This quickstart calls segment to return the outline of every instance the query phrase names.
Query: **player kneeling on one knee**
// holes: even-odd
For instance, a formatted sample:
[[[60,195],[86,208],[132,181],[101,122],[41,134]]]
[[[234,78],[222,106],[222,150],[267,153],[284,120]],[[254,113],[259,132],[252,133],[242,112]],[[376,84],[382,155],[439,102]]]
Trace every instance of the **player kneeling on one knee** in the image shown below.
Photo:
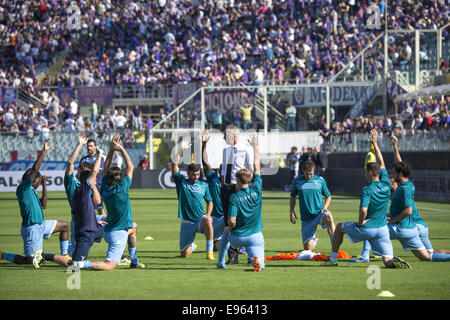
[[[217,266],[220,269],[226,269],[225,258],[230,245],[235,248],[244,247],[253,265],[254,271],[259,272],[265,268],[264,257],[264,250],[265,246],[264,239],[261,229],[263,228],[262,219],[262,179],[260,173],[260,160],[257,136],[253,134],[249,143],[253,146],[254,152],[254,169],[253,173],[247,169],[241,169],[236,172],[237,190],[230,198],[228,216],[228,225],[223,233],[219,249],[219,262]]]
[[[181,220],[180,231],[180,248],[181,256],[186,258],[189,257],[192,251],[196,233],[204,234],[206,239],[206,249],[207,253],[206,258],[209,260],[214,260],[213,251],[213,241],[214,233],[211,215],[213,208],[213,204],[209,189],[207,184],[199,180],[200,176],[200,166],[197,164],[189,164],[187,170],[188,179],[181,175],[178,165],[183,154],[183,152],[191,147],[190,138],[185,136],[182,141],[180,150],[175,156],[172,163],[172,177],[176,185],[178,201],[178,216]],[[207,202],[207,212],[204,211],[204,203]]]
[[[297,177],[294,181],[291,194],[290,203],[290,219],[291,223],[295,224],[298,218],[295,212],[296,198],[298,195],[300,207],[301,228],[304,250],[314,250],[317,242],[316,233],[317,226],[320,224],[324,230],[326,228],[331,241],[332,241],[335,227],[333,217],[328,208],[331,202],[331,195],[327,187],[326,181],[321,177],[314,174],[315,170],[315,163],[309,160],[304,163],[302,168],[303,174]],[[325,202],[323,199],[325,196]]]
[[[112,139],[110,143],[110,149],[105,162],[101,190],[101,195],[105,203],[108,212],[107,223],[104,229],[104,237],[108,245],[106,257],[104,262],[86,261],[82,261],[78,263],[78,267],[87,269],[111,271],[115,268],[120,261],[127,242],[131,261],[130,268],[145,268],[146,266],[138,261],[136,250],[136,233],[137,225],[133,221],[131,207],[129,197],[129,190],[132,180],[134,166],[128,154],[121,145],[120,137],[117,133]],[[122,177],[120,168],[116,167],[111,168],[112,158],[115,151],[121,152],[126,164],[125,174]]]
[[[366,178],[368,185],[363,188],[361,192],[358,222],[351,222],[339,223],[336,228],[333,239],[331,256],[329,261],[322,265],[336,266],[338,251],[343,241],[345,233],[351,242],[358,242],[367,240],[370,244],[374,253],[381,256],[386,267],[393,268],[397,267],[404,268],[409,268],[409,264],[398,258],[393,256],[393,249],[389,234],[389,230],[387,224],[387,214],[390,197],[391,183],[385,167],[382,155],[377,144],[377,135],[376,130],[372,130],[371,140],[374,146],[376,156],[379,163],[372,162],[366,165]]]

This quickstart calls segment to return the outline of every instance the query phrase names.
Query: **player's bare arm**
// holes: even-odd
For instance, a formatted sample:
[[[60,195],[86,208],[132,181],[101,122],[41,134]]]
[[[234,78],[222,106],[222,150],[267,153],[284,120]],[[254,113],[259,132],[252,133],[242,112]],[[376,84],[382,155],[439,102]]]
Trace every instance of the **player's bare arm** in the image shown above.
[[[396,162],[400,162],[402,161],[398,148],[398,138],[394,136],[391,136],[391,140],[394,150],[394,161]]]
[[[76,147],[73,151],[68,160],[66,169],[65,174],[65,175],[69,175],[73,173],[74,171],[74,164],[80,152],[84,145],[86,145],[88,139],[84,133],[83,133],[79,135],[78,139],[78,143]]]
[[[209,173],[211,171],[211,167],[209,163],[207,151],[207,144],[210,138],[208,130],[204,130],[203,134],[202,135],[202,164],[205,175]]]
[[[51,146],[50,141],[52,139],[46,139],[44,143],[43,148],[38,158],[33,165],[30,175],[30,180],[33,181],[36,177],[36,176],[39,171],[46,153],[49,150]]]
[[[41,180],[40,184],[42,185],[42,196],[40,200],[41,201],[41,205],[42,209],[46,209],[47,207],[47,201],[48,197],[46,183],[46,177],[44,174],[42,177],[41,175]]]
[[[110,142],[110,146],[109,151],[105,160],[104,165],[103,171],[103,175],[106,175],[107,171],[110,169],[112,162],[112,160],[116,145],[119,143],[120,145],[120,136],[119,134],[115,134],[111,140]]]
[[[172,174],[175,175],[179,172],[179,163],[184,152],[186,150],[191,147],[190,137],[183,137],[181,144],[180,149],[173,159],[172,160]]]
[[[369,138],[373,145],[375,150],[375,154],[378,161],[381,169],[385,168],[385,164],[380,150],[377,142],[378,134],[377,130],[373,129],[372,128]]]

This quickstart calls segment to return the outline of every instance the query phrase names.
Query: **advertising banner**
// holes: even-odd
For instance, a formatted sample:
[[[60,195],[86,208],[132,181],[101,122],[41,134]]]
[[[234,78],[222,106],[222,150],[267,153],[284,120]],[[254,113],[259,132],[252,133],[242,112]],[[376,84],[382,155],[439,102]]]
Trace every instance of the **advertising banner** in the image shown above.
[[[4,88],[0,88],[0,104],[4,109],[7,105],[11,104],[15,104],[17,100],[18,96],[18,90],[17,88],[13,88],[3,87]]]
[[[60,104],[63,106],[67,104],[68,105],[71,103],[74,98],[74,89],[70,87],[58,87],[57,91],[57,95],[60,101]]]
[[[20,171],[0,171],[0,192],[16,192],[17,187],[20,183],[24,172]],[[64,180],[65,170],[40,170],[41,174],[47,176],[47,191],[64,191]],[[37,190],[39,192],[41,188]]]
[[[0,166],[0,170],[3,171],[19,171],[24,172],[26,169],[31,168],[34,163],[34,161],[21,160],[22,161],[13,161],[9,163],[1,163]],[[52,170],[65,170],[66,168],[67,162],[63,161],[44,161],[42,164],[40,169],[45,171]],[[79,163],[78,161],[74,163],[75,170],[77,168]]]
[[[370,93],[367,92],[370,86],[330,86],[330,104],[333,106],[343,106],[354,105],[365,96],[370,96]],[[293,98],[292,96],[293,105],[297,107],[309,107],[326,106],[326,88],[321,86],[316,87],[301,87],[293,91]]]
[[[81,87],[77,88],[77,97],[79,106],[91,106],[93,100],[99,106],[111,106],[113,103],[113,87],[108,86],[106,87]]]
[[[215,91],[211,90],[211,92],[205,91],[205,110],[220,108],[221,111],[226,113],[227,111],[241,107],[242,107],[247,103],[253,105],[255,102],[255,94],[252,92],[244,90],[225,90]],[[198,95],[196,102],[196,109],[199,110],[201,106],[200,95]]]

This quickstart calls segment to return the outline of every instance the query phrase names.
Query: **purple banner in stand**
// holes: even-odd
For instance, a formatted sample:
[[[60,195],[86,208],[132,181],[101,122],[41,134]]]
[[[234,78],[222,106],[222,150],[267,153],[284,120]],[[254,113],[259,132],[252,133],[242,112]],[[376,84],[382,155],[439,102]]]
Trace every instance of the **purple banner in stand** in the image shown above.
[[[111,106],[113,103],[113,87],[108,86],[106,87],[81,87],[77,88],[77,98],[79,106],[91,106],[93,101],[99,106]]]

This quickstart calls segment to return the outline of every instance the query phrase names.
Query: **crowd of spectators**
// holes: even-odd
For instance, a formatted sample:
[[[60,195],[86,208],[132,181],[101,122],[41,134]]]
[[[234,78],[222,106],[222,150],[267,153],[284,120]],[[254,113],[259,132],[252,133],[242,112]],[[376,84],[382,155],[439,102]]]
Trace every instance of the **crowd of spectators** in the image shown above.
[[[207,84],[235,85],[240,82],[257,84],[267,81],[280,84],[291,81],[299,83],[314,81],[322,82],[335,74],[348,63],[380,33],[382,28],[369,29],[366,21],[376,13],[369,6],[378,6],[380,13],[380,24],[384,26],[384,13],[389,10],[389,29],[437,29],[448,23],[448,5],[443,1],[391,1],[387,10],[384,0],[351,1],[337,0],[287,0],[283,1],[261,0],[227,0],[209,1],[205,0],[109,1],[93,0],[76,2],[77,9],[72,9],[69,0],[12,1],[2,0],[0,8],[0,32],[2,44],[0,59],[0,85],[28,88],[32,93],[37,90],[37,67],[53,65],[60,52],[70,49],[61,71],[55,75],[44,78],[41,84],[57,86],[127,85],[146,85],[154,83],[177,83],[200,82]],[[413,62],[411,33],[400,36],[392,35],[389,39],[389,62],[391,66]],[[382,43],[377,43],[366,55],[366,74],[377,75],[383,66]],[[348,74],[354,73],[361,66],[356,63],[348,69]],[[421,58],[428,60],[425,43],[421,49]],[[448,37],[448,31],[444,30],[444,38]]]
[[[75,100],[62,108],[56,95],[52,94],[49,98],[48,104],[43,109],[27,105],[18,107],[11,104],[4,109],[0,107],[0,131],[15,134],[23,134],[31,138],[36,134],[40,134],[43,138],[48,137],[50,132],[65,132],[80,131],[84,132],[89,136],[95,132],[99,135],[126,130],[135,131],[142,130],[149,131],[154,125],[158,121],[162,118],[160,117],[143,116],[141,108],[137,105],[133,108],[128,108],[128,113],[125,108],[117,108],[113,106],[109,108],[105,108],[103,112],[93,112],[93,105],[90,109],[90,114],[85,114],[81,113]],[[165,115],[166,109],[162,108],[162,114]]]
[[[348,63],[380,33],[382,29],[369,29],[366,22],[375,12],[368,10],[371,5],[378,6],[381,15],[380,24],[384,25],[385,1],[303,0],[272,1],[268,0],[229,0],[209,1],[205,0],[113,1],[100,1],[92,0],[90,5],[81,7],[81,28],[79,35],[82,40],[72,48],[70,56],[66,59],[61,72],[44,80],[45,85],[71,86],[112,84],[117,85],[147,85],[155,83],[178,83],[199,82],[217,85],[235,85],[241,82],[257,84],[267,81],[274,83],[324,81],[335,74]],[[442,1],[396,1],[389,4],[389,27],[393,29],[436,29],[448,23],[448,7]],[[394,65],[412,62],[411,39],[409,34],[405,36],[392,36],[389,40],[390,64]],[[366,54],[365,71],[373,76],[383,68],[382,43],[378,43]],[[361,66],[357,62],[348,70],[348,74],[355,73]]]
[[[323,119],[320,122],[319,134],[323,139],[324,145],[328,151],[332,145],[337,143],[346,145],[352,143],[352,133],[368,134],[372,129],[376,129],[380,133],[379,137],[394,135],[399,138],[412,136],[418,133],[430,133],[435,136],[441,135],[443,137],[449,138],[450,129],[450,116],[448,108],[450,103],[450,96],[447,96],[443,102],[436,99],[432,99],[425,103],[415,103],[414,108],[409,100],[405,105],[399,116],[393,116],[385,115],[383,118],[371,116],[361,116],[355,119],[346,118],[343,122],[333,121],[330,129]]]
[[[71,1],[65,0],[23,1],[1,0],[0,5],[0,36],[1,42],[0,51],[0,86],[20,87],[26,89],[33,94],[37,94],[40,71],[44,72],[55,63],[60,54],[71,46],[73,25],[69,18],[72,12],[69,8]],[[79,1],[82,10],[86,13],[89,7],[87,2]]]
[[[367,20],[375,14],[368,8],[373,5],[378,6],[381,15],[380,25],[384,24],[385,11],[389,11],[388,24],[390,29],[437,29],[448,23],[448,5],[443,1],[390,1],[387,9],[385,1],[303,0],[272,1],[268,0],[209,0],[106,1],[94,0],[76,2],[79,12],[66,0],[15,1],[0,0],[0,32],[2,44],[0,58],[0,86],[24,87],[36,94],[39,88],[36,69],[53,65],[61,52],[70,49],[59,73],[44,78],[40,85],[63,86],[127,85],[144,85],[156,83],[177,83],[200,82],[213,85],[258,84],[268,81],[279,84],[291,81],[302,83],[315,79],[321,82],[334,75],[372,41],[383,29],[368,29]],[[90,116],[81,116],[75,101],[67,105],[60,105],[53,93],[44,99],[47,105],[41,109],[31,106],[6,106],[1,111],[0,130],[16,132],[91,130],[105,131],[126,128],[137,130],[151,128],[155,122],[167,116],[172,109],[164,107],[157,118],[144,117],[138,107],[128,112],[112,107]],[[235,123],[245,130],[253,126],[252,113],[242,109],[231,110],[227,115],[212,109],[207,111],[207,126],[220,128],[227,123]],[[411,34],[404,37],[392,36],[389,40],[390,66],[413,62]],[[438,112],[416,106],[402,122],[405,131],[422,121],[427,129],[441,126],[442,111]],[[365,72],[374,75],[382,69],[383,51],[378,43],[366,53]],[[334,124],[333,135],[340,135],[347,130],[360,131],[366,121],[356,119]],[[181,114],[181,126],[189,126],[200,117],[195,111]],[[356,64],[347,70],[349,74],[361,67]],[[426,50],[421,49],[421,58],[426,59]],[[444,29],[444,38],[449,35]],[[444,69],[445,61],[439,64]]]

